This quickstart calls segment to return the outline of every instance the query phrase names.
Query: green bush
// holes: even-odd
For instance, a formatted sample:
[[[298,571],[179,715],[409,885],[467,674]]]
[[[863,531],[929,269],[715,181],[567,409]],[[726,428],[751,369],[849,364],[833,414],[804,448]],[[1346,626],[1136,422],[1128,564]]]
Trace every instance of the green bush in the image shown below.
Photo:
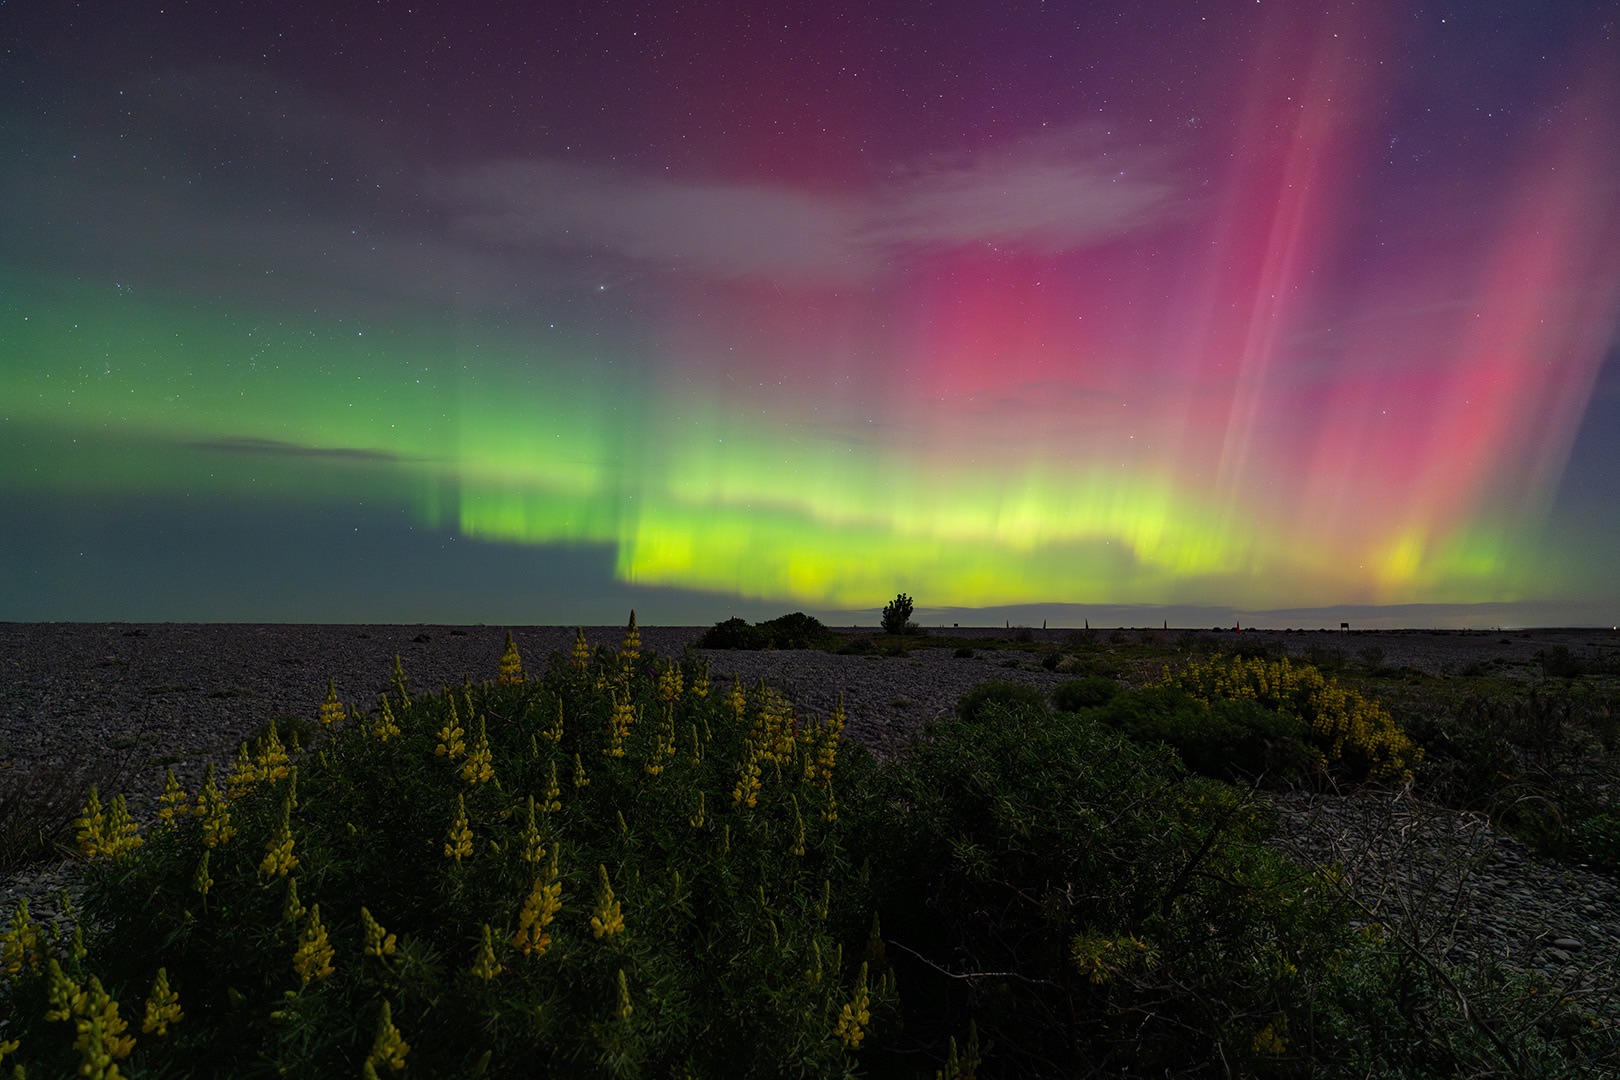
[[[1186,767],[1199,775],[1230,780],[1248,780],[1263,777],[1273,781],[1288,781],[1306,773],[1317,756],[1308,743],[1310,727],[1297,717],[1268,709],[1252,699],[1217,699],[1206,704],[1177,689],[1162,687],[1119,692],[1094,712],[1096,718],[1138,743],[1164,743],[1175,750]]]
[[[884,632],[892,634],[901,634],[915,631],[915,626],[909,621],[914,610],[912,600],[907,594],[901,593],[883,609],[881,622]]]
[[[30,1076],[69,1076],[104,1052],[132,1076],[355,1076],[402,1056],[413,1076],[838,1076],[851,1070],[851,1053],[889,996],[879,970],[860,965],[868,921],[832,799],[833,764],[863,753],[840,745],[842,718],[800,719],[770,691],[712,693],[703,666],[672,667],[627,648],[607,662],[585,660],[527,680],[504,663],[502,681],[418,696],[400,678],[379,709],[363,715],[329,704],[330,727],[314,749],[288,750],[272,730],[222,784],[164,799],[172,818],[133,838],[120,801],[88,807],[79,831],[92,854],[85,868],[81,944],[49,943],[25,921],[10,926],[1,1007]],[[142,1029],[143,1001],[163,1006],[162,981],[184,1013],[162,1033]]]
[[[754,650],[773,649],[819,649],[832,647],[837,641],[837,635],[817,619],[800,611],[751,625],[741,618],[734,617],[719,623],[705,632],[696,643],[697,648]]]
[[[958,719],[933,725],[908,754],[885,767],[877,796],[853,809],[852,845],[869,855],[876,899],[901,995],[902,1027],[871,1058],[876,1075],[917,1075],[903,1063],[976,1025],[1000,1076],[1221,1074],[1266,1068],[1280,1047],[1260,1035],[1283,1028],[1310,1032],[1314,1017],[1301,972],[1325,970],[1348,935],[1342,916],[1326,902],[1323,884],[1291,867],[1260,844],[1269,820],[1260,805],[1233,787],[1202,779],[1182,780],[1168,750],[1135,744],[1086,715],[1044,713],[1028,703],[1009,708],[989,697]]]
[[[994,715],[1003,716],[1006,710],[1026,709],[1041,713],[1046,711],[1045,696],[1038,688],[1025,684],[1002,681],[993,681],[979,684],[960,697],[957,707],[957,716],[969,723],[983,723],[989,714],[987,710],[992,706],[1000,706],[1002,710]]]
[[[1097,676],[1091,676],[1086,678],[1071,680],[1054,687],[1051,692],[1051,698],[1054,709],[1063,712],[1075,712],[1105,704],[1119,692],[1120,686],[1114,679]]]

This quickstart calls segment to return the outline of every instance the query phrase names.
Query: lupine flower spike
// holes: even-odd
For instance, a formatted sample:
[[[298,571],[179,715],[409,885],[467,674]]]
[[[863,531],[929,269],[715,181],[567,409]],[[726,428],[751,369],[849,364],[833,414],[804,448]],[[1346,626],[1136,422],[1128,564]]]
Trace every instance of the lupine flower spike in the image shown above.
[[[595,938],[611,937],[625,928],[621,905],[615,897],[605,865],[599,864],[599,889],[596,906],[590,921],[590,925]]]
[[[480,950],[472,968],[472,974],[485,981],[492,980],[505,969],[499,964],[494,954],[492,932],[490,924],[484,923],[482,929],[482,938]]]
[[[135,1038],[123,1034],[128,1025],[119,1015],[117,1002],[106,992],[97,978],[92,976],[86,991],[74,995],[71,1009],[79,1032],[73,1047],[81,1053],[80,1076],[100,1080],[116,1080],[122,1076],[113,1058],[127,1058],[134,1048]]]
[[[524,681],[521,659],[510,630],[506,635],[504,652],[500,660],[497,684],[504,686],[522,685]]]
[[[182,788],[174,774],[173,769],[169,768],[166,773],[165,788],[159,799],[158,819],[163,827],[173,824],[177,816],[185,816],[188,812],[189,796]]]
[[[520,909],[518,929],[511,943],[525,956],[540,956],[549,946],[552,938],[546,930],[561,910],[562,883],[559,871],[559,845],[555,842],[551,845],[549,866],[545,875],[536,877],[531,892]]]
[[[444,845],[444,857],[454,858],[458,865],[464,856],[470,856],[473,852],[472,836],[463,797],[458,795],[458,813],[448,833],[449,842]]]
[[[553,759],[548,765],[548,775],[547,786],[544,794],[545,800],[543,804],[544,811],[548,813],[554,813],[561,810],[562,804],[560,799],[561,791],[556,770],[556,763]]]
[[[570,667],[578,671],[583,671],[588,667],[591,656],[590,649],[581,627],[576,627],[576,635],[569,661]]]
[[[470,783],[482,783],[491,780],[494,776],[493,759],[484,719],[480,716],[478,734],[466,761],[459,771],[460,778]]]
[[[281,815],[277,825],[271,834],[267,847],[267,853],[259,865],[260,872],[269,877],[284,877],[300,863],[293,853],[294,842],[290,832],[290,823],[293,804],[292,792],[289,791],[283,802]]]
[[[345,710],[339,700],[335,690],[335,680],[329,679],[326,696],[320,708],[318,718],[323,727],[329,729],[335,724],[344,719]]]
[[[208,763],[204,783],[198,794],[193,813],[202,819],[202,830],[205,843],[210,848],[226,843],[237,832],[230,824],[230,816],[224,795],[214,782],[212,763]]]
[[[617,998],[616,1015],[621,1022],[628,1021],[633,1012],[633,1008],[630,997],[625,972],[621,967],[617,972]]]
[[[377,922],[366,907],[362,906],[361,917],[364,941],[363,953],[381,959],[396,952],[396,935],[385,931],[383,927]]]
[[[76,822],[77,830],[77,840],[81,854],[88,858],[94,858],[104,853],[106,842],[106,816],[99,797],[97,787],[92,785],[85,806]]]
[[[168,1034],[168,1025],[184,1019],[184,1015],[179,1006],[178,995],[170,988],[166,968],[160,967],[146,1002],[142,1027],[143,1033],[162,1035]]]
[[[627,671],[633,668],[636,661],[640,658],[641,638],[638,630],[635,612],[632,608],[625,637],[621,649],[621,658]]]
[[[535,800],[532,795],[527,798],[527,816],[523,847],[521,857],[530,864],[537,864],[545,854],[542,838],[537,826],[535,816]]]
[[[410,1047],[392,1021],[390,1004],[386,998],[382,1004],[372,1048],[364,1063],[362,1075],[375,1077],[377,1067],[385,1067],[392,1072],[403,1070]]]
[[[318,903],[309,908],[306,922],[293,961],[294,968],[304,985],[314,979],[324,979],[336,970],[330,965],[335,952],[329,941],[326,929],[321,923]]]
[[[397,653],[394,659],[394,669],[391,681],[391,686],[400,697],[402,709],[409,709],[413,705],[407,689],[407,684],[400,657]]]
[[[581,789],[589,785],[590,781],[583,767],[581,756],[577,752],[574,756],[573,786],[577,789]]]
[[[17,975],[25,968],[36,971],[41,961],[39,934],[37,927],[30,918],[27,896],[18,899],[17,904],[13,911],[8,931],[0,938],[0,966],[7,974]]]
[[[439,740],[435,748],[435,755],[446,757],[451,763],[457,760],[466,752],[465,731],[461,726],[456,710],[454,696],[447,693],[448,718],[437,734]]]
[[[834,1029],[834,1035],[850,1049],[858,1048],[865,1035],[865,1027],[870,1024],[868,978],[868,965],[863,961],[858,972],[855,989],[851,999],[841,1007],[840,1015]]]
[[[379,740],[386,743],[392,737],[400,736],[402,732],[393,714],[388,698],[385,694],[380,696],[380,711],[373,724],[372,732]]]

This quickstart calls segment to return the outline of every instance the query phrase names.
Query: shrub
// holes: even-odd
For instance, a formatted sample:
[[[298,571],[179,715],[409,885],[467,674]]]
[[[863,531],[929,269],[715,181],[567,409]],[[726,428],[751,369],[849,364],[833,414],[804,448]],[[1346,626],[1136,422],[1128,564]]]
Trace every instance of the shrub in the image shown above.
[[[904,634],[914,627],[910,621],[913,610],[913,602],[907,594],[901,593],[884,607],[882,614],[882,625],[884,632],[892,634]]]
[[[0,975],[0,1010],[30,1075],[61,1076],[111,1063],[139,1076],[384,1075],[397,1060],[418,1076],[839,1075],[891,997],[882,969],[858,955],[868,921],[844,842],[831,784],[864,756],[841,745],[842,716],[802,718],[770,690],[715,692],[701,663],[675,667],[630,647],[591,654],[582,641],[574,657],[537,679],[524,677],[514,649],[495,682],[434,694],[411,693],[401,673],[377,709],[361,715],[329,699],[318,748],[291,754],[272,728],[225,779],[188,794],[172,783],[159,820],[138,833],[119,800],[87,805],[78,831],[88,853],[78,939],[51,941],[15,921],[5,937],[13,971]],[[138,1031],[144,1002],[164,1027]]]
[[[1121,686],[1112,679],[1099,676],[1093,676],[1061,683],[1051,690],[1052,705],[1057,711],[1074,712],[1105,704],[1119,692]]]
[[[1209,702],[1198,701],[1179,689],[1160,687],[1113,694],[1095,713],[1096,718],[1140,744],[1163,743],[1174,749],[1188,769],[1203,776],[1231,780],[1247,780],[1262,777],[1272,780],[1293,780],[1308,771],[1315,762],[1315,753],[1308,744],[1309,728],[1299,717],[1272,710],[1251,699],[1219,699]]]
[[[1040,713],[1046,712],[1045,697],[1039,689],[1030,685],[1005,681],[992,681],[977,685],[959,698],[956,713],[963,721],[976,724],[984,722],[992,705],[1001,707],[995,714],[1015,716],[1020,708]]]
[[[1206,780],[1181,780],[1167,750],[1132,743],[1089,717],[985,701],[982,708],[930,727],[925,738],[883,770],[878,796],[854,810],[852,845],[870,854],[873,887],[901,993],[902,1027],[872,1062],[880,1075],[917,1075],[906,1063],[976,1024],[998,1076],[1180,1075],[1210,1062],[1209,1075],[1250,1075],[1265,1068],[1288,1039],[1261,1040],[1262,1031],[1312,1032],[1320,1008],[1304,990],[1313,974],[1338,963],[1334,949],[1354,950],[1341,915],[1326,901],[1325,886],[1262,847],[1266,812],[1236,788]]]
[[[697,648],[754,650],[769,649],[815,649],[831,647],[837,640],[837,635],[814,617],[801,612],[793,613],[751,625],[741,618],[733,617],[705,631],[696,644]]]
[[[1255,701],[1266,709],[1303,721],[1309,727],[1319,770],[1334,771],[1347,780],[1374,779],[1408,780],[1424,753],[1383,706],[1340,684],[1309,665],[1294,665],[1287,659],[1273,660],[1218,657],[1167,673],[1159,685],[1182,690],[1205,705],[1217,700],[1246,699]]]

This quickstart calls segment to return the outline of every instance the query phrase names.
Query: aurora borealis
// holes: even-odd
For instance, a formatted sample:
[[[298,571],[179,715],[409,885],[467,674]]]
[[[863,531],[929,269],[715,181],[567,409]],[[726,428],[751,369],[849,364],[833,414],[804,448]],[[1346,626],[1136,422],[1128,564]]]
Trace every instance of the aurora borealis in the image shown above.
[[[999,622],[1004,611],[1192,613],[1331,611],[1417,624],[1612,623],[1620,606],[1620,10],[1611,3],[1148,3],[1123,4],[311,5],[7,5],[0,20],[0,618],[614,622],[634,602],[647,622],[690,623],[799,609],[863,623],[901,589],[938,617]]]

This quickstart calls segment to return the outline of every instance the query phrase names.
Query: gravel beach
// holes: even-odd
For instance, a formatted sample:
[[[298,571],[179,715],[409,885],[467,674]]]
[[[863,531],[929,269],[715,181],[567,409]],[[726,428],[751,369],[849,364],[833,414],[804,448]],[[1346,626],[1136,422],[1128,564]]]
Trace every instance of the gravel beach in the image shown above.
[[[124,788],[138,817],[151,805],[169,763],[185,786],[195,789],[208,762],[228,769],[238,745],[274,717],[314,717],[331,678],[344,701],[368,707],[387,686],[396,654],[413,688],[428,691],[494,677],[508,628],[477,626],[0,623],[0,770],[27,770],[87,754],[116,754],[126,767]],[[1276,799],[1283,826],[1276,844],[1306,865],[1341,862],[1354,894],[1383,920],[1423,928],[1435,953],[1455,959],[1498,960],[1516,968],[1541,971],[1608,1012],[1620,1012],[1614,990],[1620,963],[1620,891],[1611,879],[1578,868],[1544,863],[1481,818],[1433,807],[1398,791]],[[885,757],[899,750],[928,720],[949,714],[961,693],[982,682],[1000,678],[1047,688],[1068,678],[993,651],[962,658],[921,638],[906,657],[834,655],[817,651],[737,652],[703,650],[716,681],[765,679],[786,692],[801,713],[826,714],[842,694],[852,736]],[[1508,670],[1534,667],[1538,650],[1560,643],[1579,655],[1602,655],[1618,646],[1620,637],[1605,631],[1413,631],[1352,634],[1246,631],[1241,642],[1276,641],[1297,657],[1313,646],[1342,649],[1351,657],[1376,647],[1384,663],[1441,674],[1492,659]],[[67,878],[63,865],[0,882],[0,920],[23,894],[48,918],[48,893]],[[573,627],[512,627],[527,668],[539,672],[553,651],[566,652],[575,637]],[[705,627],[642,627],[643,648],[679,657]],[[587,628],[590,644],[618,646],[623,627]],[[965,637],[1007,637],[1007,628],[939,631]],[[1070,630],[1032,630],[1035,640],[1061,642]],[[1179,631],[1153,632],[1173,642]]]

